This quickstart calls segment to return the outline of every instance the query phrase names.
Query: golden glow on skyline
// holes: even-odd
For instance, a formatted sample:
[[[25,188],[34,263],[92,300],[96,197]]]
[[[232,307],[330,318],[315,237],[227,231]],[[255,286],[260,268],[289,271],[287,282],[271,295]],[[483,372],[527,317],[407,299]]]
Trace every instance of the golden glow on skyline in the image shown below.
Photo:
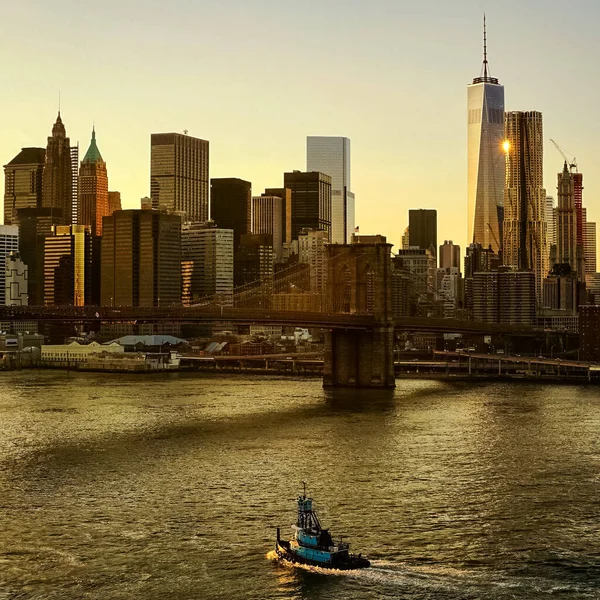
[[[508,153],[510,149],[510,142],[509,140],[505,140],[502,145],[503,149],[505,153]]]

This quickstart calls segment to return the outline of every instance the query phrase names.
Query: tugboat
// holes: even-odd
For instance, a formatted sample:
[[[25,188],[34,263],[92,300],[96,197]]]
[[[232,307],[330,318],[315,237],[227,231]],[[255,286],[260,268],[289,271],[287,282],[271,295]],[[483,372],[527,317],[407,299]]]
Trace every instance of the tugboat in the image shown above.
[[[347,570],[370,567],[370,561],[362,556],[349,553],[349,544],[342,541],[334,542],[328,530],[322,528],[315,510],[313,508],[313,499],[306,496],[306,485],[303,481],[304,493],[297,498],[298,522],[292,527],[295,531],[294,539],[287,541],[281,539],[279,526],[277,530],[276,553],[279,558],[289,562],[332,569]]]

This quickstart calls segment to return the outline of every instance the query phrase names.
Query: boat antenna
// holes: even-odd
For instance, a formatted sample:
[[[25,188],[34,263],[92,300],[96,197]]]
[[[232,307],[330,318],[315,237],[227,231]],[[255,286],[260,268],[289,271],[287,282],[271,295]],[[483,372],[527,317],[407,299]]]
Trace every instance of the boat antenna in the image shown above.
[[[304,481],[302,481],[303,486],[304,490],[303,493],[303,497],[306,498],[306,482]]]

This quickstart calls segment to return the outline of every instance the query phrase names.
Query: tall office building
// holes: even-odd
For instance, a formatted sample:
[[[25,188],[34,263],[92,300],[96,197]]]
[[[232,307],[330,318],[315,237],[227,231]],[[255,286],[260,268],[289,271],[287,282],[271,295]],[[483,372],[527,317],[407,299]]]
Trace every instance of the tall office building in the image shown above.
[[[59,112],[47,144],[43,174],[42,206],[55,209],[55,222],[65,225],[71,224],[73,209],[73,180],[72,155],[70,141],[66,135],[66,131]]]
[[[282,198],[282,244],[290,244],[292,241],[292,230],[291,226],[292,220],[292,197],[291,190],[287,188],[267,188],[261,196],[272,196]]]
[[[5,182],[4,205],[4,225],[17,224],[17,210],[23,208],[38,207],[42,206],[42,181],[45,158],[45,148],[23,148],[19,154],[4,166]]]
[[[482,76],[475,78],[468,89],[468,242],[479,243],[485,248],[491,247],[497,254],[502,243],[504,170],[504,161],[502,151],[502,144],[504,133],[504,88],[497,79],[489,75],[487,56],[487,41],[484,16],[484,55]]]
[[[557,245],[557,232],[556,234],[557,226],[557,213],[553,196],[546,196],[545,213],[545,218],[547,225],[547,239],[548,251],[551,252],[551,247]]]
[[[461,270],[461,261],[460,246],[453,244],[452,240],[446,240],[443,245],[439,245],[439,265],[441,269],[457,268],[459,275]]]
[[[208,220],[209,198],[209,142],[192,136],[173,133],[151,134],[151,192],[152,208],[165,210],[180,214],[185,222],[204,222]]]
[[[506,113],[505,133],[506,173],[506,185],[504,195],[504,239],[503,252],[504,264],[522,271],[532,270],[535,274],[536,295],[539,305],[542,301],[543,289],[543,281],[548,272],[549,255],[547,245],[547,224],[545,219],[546,207],[546,192],[543,186],[543,127],[542,114],[538,112],[515,112]]]
[[[585,264],[585,271],[586,275],[595,275],[597,268],[597,249],[596,226],[596,222],[585,222],[585,242],[584,246]]]
[[[411,209],[409,212],[409,241],[410,247],[416,247],[426,250],[430,250],[433,256],[437,257],[437,211],[430,209]]]
[[[331,220],[332,194],[331,177],[321,172],[308,172],[295,171],[284,173],[284,187],[291,190],[292,200],[292,216],[291,223],[293,240],[297,240],[302,229],[321,229],[327,232],[328,240],[331,240]]]
[[[51,235],[44,238],[44,305],[60,305],[83,306],[91,303],[92,287],[92,243],[90,227],[81,225],[55,226]]]
[[[245,234],[241,236],[239,247],[235,248],[234,271],[234,283],[236,288],[243,286],[255,287],[272,284],[274,279],[274,260],[272,236],[267,234]],[[268,297],[263,301],[259,307],[267,307]],[[246,300],[242,295],[239,300]]]
[[[181,304],[181,216],[160,211],[131,209],[118,211],[103,218],[103,228],[101,258],[101,302],[103,306],[130,306],[153,307],[177,305]]]
[[[224,306],[231,306],[233,302],[234,272],[234,235],[233,230],[195,224],[182,228],[182,301],[184,305],[193,305],[207,298],[212,301],[216,300]]]
[[[1,225],[0,228],[0,306],[5,305],[5,271],[8,258],[11,254],[18,252],[19,248],[19,227],[12,225]]]
[[[350,140],[345,137],[307,136],[307,165],[306,169],[309,173],[314,171],[324,173],[331,177],[332,196],[331,205],[331,242],[345,244],[350,243],[355,225],[355,194],[351,192],[350,145]]]
[[[77,215],[79,199],[79,143],[76,144],[78,145],[70,147],[72,182],[72,195],[71,206],[72,210],[71,217],[71,222],[75,224],[78,223]]]
[[[112,215],[116,210],[121,210],[122,208],[121,200],[121,196],[120,192],[116,191],[108,191],[108,215]]]
[[[238,178],[213,178],[211,182],[211,219],[220,229],[232,229],[234,233],[234,244],[237,249],[241,236],[250,233],[251,223],[251,183]]]
[[[79,172],[79,195],[77,217],[79,225],[89,225],[93,236],[102,236],[102,218],[110,214],[108,204],[108,181],[106,164],[101,155],[96,143],[95,129],[93,129],[89,148],[81,164]]]
[[[17,210],[17,216],[19,223],[19,251],[22,259],[28,267],[28,304],[33,305],[42,305],[44,301],[44,238],[52,234],[54,224],[54,208],[41,208],[27,208]]]
[[[576,209],[574,199],[574,180],[565,160],[563,171],[558,174],[558,203],[556,212],[557,220],[557,231],[556,236],[557,240],[556,261],[557,264],[569,264],[572,272],[578,271],[577,256],[577,234],[578,226]]]
[[[283,201],[280,197],[260,195],[252,197],[251,212],[251,233],[256,234],[267,234],[272,236],[273,242],[273,250],[275,262],[279,262],[282,257],[282,250],[283,242],[282,237]]]

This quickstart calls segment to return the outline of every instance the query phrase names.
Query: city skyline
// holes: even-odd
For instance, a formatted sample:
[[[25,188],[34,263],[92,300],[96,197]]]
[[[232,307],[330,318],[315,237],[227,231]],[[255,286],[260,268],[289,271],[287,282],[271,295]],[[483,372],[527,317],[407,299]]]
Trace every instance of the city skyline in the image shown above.
[[[323,24],[304,31],[310,11],[286,8],[271,2],[253,2],[240,9],[233,28],[237,32],[245,18],[259,30],[287,20],[291,11],[298,18],[290,30],[290,45],[280,57],[261,43],[242,56],[236,44],[214,57],[203,67],[194,66],[211,93],[196,95],[197,85],[188,79],[189,57],[172,72],[170,92],[157,88],[154,78],[143,79],[151,64],[157,75],[163,74],[181,50],[197,48],[182,34],[191,27],[182,16],[196,17],[197,9],[176,1],[168,15],[152,2],[134,27],[132,6],[124,6],[119,24],[108,22],[117,4],[89,8],[98,18],[89,34],[105,51],[102,74],[104,88],[89,96],[88,77],[77,58],[72,62],[69,52],[81,41],[76,26],[81,16],[73,12],[73,45],[48,46],[44,54],[9,62],[4,69],[11,83],[0,122],[5,134],[0,142],[3,165],[17,155],[21,147],[42,147],[56,114],[58,90],[62,90],[62,115],[72,142],[86,143],[93,119],[102,133],[103,154],[111,169],[111,188],[121,190],[125,209],[139,206],[139,197],[149,195],[150,134],[159,131],[183,131],[212,143],[210,178],[233,176],[251,181],[254,193],[278,183],[283,172],[303,168],[306,135],[340,135],[353,140],[353,191],[357,194],[356,222],[364,232],[383,233],[398,250],[408,209],[425,206],[438,209],[440,219],[439,239],[450,238],[465,248],[467,240],[467,208],[465,88],[481,65],[481,22],[484,6],[478,1],[462,3],[460,7],[438,6],[434,18],[427,7],[413,7],[408,15],[402,8],[380,0],[367,7],[355,6],[355,13],[365,30],[364,40],[344,58],[334,42],[357,26],[346,15],[331,39],[321,39],[308,58],[317,53],[326,68],[317,75],[298,62],[305,35],[314,37],[323,32]],[[506,110],[538,110],[545,115],[545,187],[551,195],[556,186],[552,176],[563,165],[560,157],[548,144],[550,136],[578,157],[580,169],[585,172],[588,219],[597,220],[594,198],[600,188],[599,178],[590,171],[600,152],[594,148],[595,125],[590,117],[594,83],[584,76],[597,42],[592,34],[600,12],[593,2],[581,1],[557,21],[554,2],[532,2],[516,25],[504,11],[486,11],[494,75],[500,76],[506,89]],[[53,11],[30,1],[7,9],[15,28],[0,43],[4,54],[11,56],[14,37],[29,19],[45,19],[56,24],[75,4],[66,1]],[[283,61],[294,57],[299,83],[286,74],[279,88],[289,93],[289,102],[253,98],[251,92],[272,79]],[[167,26],[176,16],[182,33],[174,38],[174,46],[158,54],[142,37],[143,28],[158,29],[161,17]],[[363,81],[351,98],[323,90],[324,80],[336,85],[348,72],[341,60],[352,64],[353,77]],[[561,87],[546,94],[540,85],[558,70],[562,72]],[[254,76],[235,83],[223,68],[250,70]],[[43,72],[49,61],[67,60],[64,74],[58,79],[54,71]],[[105,34],[124,30],[132,27],[131,41],[116,42]],[[224,9],[206,7],[205,19],[217,25]],[[127,50],[127,66],[141,71],[128,78],[120,59]],[[252,100],[245,107],[232,100],[243,92]],[[332,16],[337,2],[324,2],[324,16]],[[394,26],[404,35],[388,39],[384,34]],[[580,90],[574,107],[569,85]],[[107,92],[114,85],[123,86],[118,95]],[[448,94],[440,103],[438,89],[444,89]],[[396,190],[398,177],[403,182],[401,195]],[[258,73],[251,63],[255,58],[262,70]],[[204,51],[198,46],[193,63]],[[35,83],[36,95],[27,93]],[[387,69],[392,76],[387,82],[384,75]],[[305,92],[295,96],[299,85]],[[40,44],[48,41],[42,32]]]

